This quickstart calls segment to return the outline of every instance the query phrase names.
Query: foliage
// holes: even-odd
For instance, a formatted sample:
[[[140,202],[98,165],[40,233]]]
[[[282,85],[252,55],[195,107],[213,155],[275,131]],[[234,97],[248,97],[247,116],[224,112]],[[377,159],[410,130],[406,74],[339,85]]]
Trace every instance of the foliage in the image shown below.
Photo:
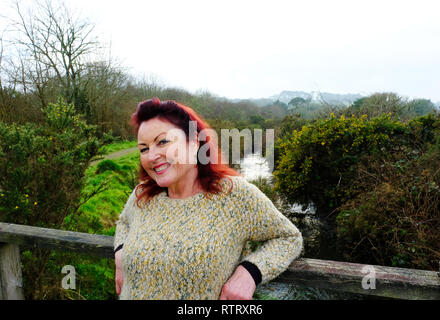
[[[305,125],[311,121],[305,119],[299,114],[293,114],[293,113],[288,115],[284,118],[283,119],[281,123],[281,127],[279,137],[281,139],[288,137],[292,137],[291,136],[296,129],[296,131],[300,130]]]
[[[0,173],[0,220],[14,223],[50,227],[59,227],[62,223],[65,216],[75,211],[78,204],[80,194],[84,181],[84,173],[89,161],[98,151],[99,143],[94,134],[94,127],[89,126],[76,114],[72,105],[65,105],[61,100],[56,104],[50,104],[42,110],[46,118],[46,125],[38,127],[32,124],[21,125],[0,123]]]
[[[334,105],[330,105],[325,103],[312,101],[307,100],[306,102],[302,103],[292,104],[288,114],[294,114],[298,115],[307,120],[311,120],[319,118],[323,118],[325,114],[330,114],[331,111],[335,113],[340,110],[344,110],[346,106]]]
[[[273,182],[270,179],[259,177],[257,179],[249,181],[251,183],[258,187],[258,189],[264,193],[274,204],[278,202],[279,198],[278,193],[276,193],[273,186]]]
[[[114,288],[114,261],[110,259],[106,259],[68,252],[42,250],[46,253],[45,256],[44,272],[36,277],[34,264],[39,264],[36,250],[24,250],[21,255],[21,259],[23,267],[25,297],[35,299],[53,300],[56,299],[79,300],[105,300],[117,298]],[[75,269],[75,290],[64,290],[61,285],[62,278],[66,275],[60,272],[65,265],[72,265]]]
[[[313,201],[320,216],[327,219],[327,225],[335,229],[338,237],[336,252],[344,259],[351,261],[427,269],[436,269],[440,253],[438,249],[439,237],[439,223],[438,212],[440,208],[439,178],[440,156],[440,117],[432,115],[417,118],[406,123],[395,120],[389,114],[369,119],[365,116],[345,118],[332,116],[328,119],[321,119],[309,124],[280,140],[279,145],[281,155],[275,175],[276,179],[275,189],[286,196],[291,203],[298,202],[305,205]]]
[[[430,100],[424,99],[416,99],[409,102],[409,110],[416,116],[422,116],[431,113],[439,112],[438,111],[434,104]]]
[[[83,202],[78,210],[78,214],[66,217],[66,227],[70,230],[75,231],[113,235],[115,223],[129,195],[137,184],[138,171],[139,165],[139,154],[136,152],[114,160],[104,160],[94,166],[88,168],[86,172],[86,184],[82,191],[82,198]],[[113,164],[111,168],[107,167],[106,170],[99,170],[101,163],[109,163],[108,161]]]
[[[319,212],[326,214],[341,204],[348,195],[344,192],[345,186],[350,185],[354,168],[358,161],[361,154],[366,153],[376,152],[390,143],[390,137],[403,132],[404,126],[390,118],[387,114],[369,121],[364,117],[337,118],[333,116],[328,119],[318,120],[313,123],[303,126],[301,130],[294,130],[291,137],[287,136],[278,141],[278,147],[281,155],[274,173],[276,180],[276,190],[286,195],[288,201],[292,203],[298,202],[306,206],[311,202],[315,203]]]
[[[369,118],[373,118],[381,115],[390,113],[393,119],[398,119],[402,121],[408,121],[416,117],[426,115],[430,113],[435,113],[437,110],[434,105],[430,100],[422,99],[418,99],[408,100],[394,93],[376,93],[369,96],[357,100],[349,107],[339,111],[339,115],[352,116],[350,115],[360,116],[364,114]]]
[[[116,172],[120,171],[121,168],[120,167],[117,163],[112,160],[103,160],[98,163],[96,173],[98,174],[102,173],[106,171],[116,171]]]
[[[33,106],[33,97],[30,95],[19,91],[12,86],[3,87],[1,81],[1,64],[0,66],[0,122],[23,124],[27,122],[40,123],[44,122],[44,117],[40,109],[35,107],[36,103]]]
[[[295,106],[302,105],[308,102],[306,99],[300,97],[296,97],[292,99],[291,100],[288,104],[288,106]]]
[[[365,114],[369,117],[373,118],[382,115],[380,114],[390,113],[394,116],[399,117],[403,115],[408,111],[407,104],[404,98],[401,97],[394,93],[377,93],[364,98],[355,101],[351,108],[346,112],[351,112],[356,115]]]
[[[411,122],[408,129],[409,143],[392,149],[379,158],[366,155],[359,165],[353,188],[353,198],[341,206],[337,219],[338,241],[345,259],[401,267],[436,270],[440,259],[440,219],[438,213],[440,209],[440,119],[436,120],[432,117],[423,117]]]
[[[57,104],[50,104],[42,109],[45,119],[44,125],[27,124],[21,125],[0,123],[0,194],[0,221],[58,229],[63,227],[65,217],[75,214],[80,203],[81,190],[84,184],[84,173],[91,158],[98,153],[99,143],[95,136],[95,128],[88,125],[75,111],[73,105],[67,105],[60,99]],[[47,264],[50,259],[50,252],[42,249],[32,249],[23,263],[23,271],[27,286],[25,290],[29,299],[43,298],[46,294],[44,289],[48,284],[43,280]]]

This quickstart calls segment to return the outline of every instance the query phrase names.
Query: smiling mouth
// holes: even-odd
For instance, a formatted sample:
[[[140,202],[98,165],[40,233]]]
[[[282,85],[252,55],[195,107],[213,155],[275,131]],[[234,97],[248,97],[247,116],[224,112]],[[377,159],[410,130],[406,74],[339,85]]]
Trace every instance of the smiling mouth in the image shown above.
[[[165,163],[157,167],[153,168],[153,169],[157,174],[161,174],[165,172],[167,168],[169,168],[171,165],[169,163]]]

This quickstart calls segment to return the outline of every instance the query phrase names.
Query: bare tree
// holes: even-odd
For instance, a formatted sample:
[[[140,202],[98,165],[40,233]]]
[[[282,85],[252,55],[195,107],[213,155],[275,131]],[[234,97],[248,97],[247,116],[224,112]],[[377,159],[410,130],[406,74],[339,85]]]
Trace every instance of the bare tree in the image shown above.
[[[5,54],[4,37],[5,31],[3,31],[0,37],[0,121],[9,122],[13,122],[13,114],[14,102],[13,104],[14,96],[15,86],[14,82],[8,82],[8,69],[6,66],[8,62],[7,57]]]
[[[14,41],[18,49],[17,59],[14,66],[15,74],[11,78],[20,83],[24,91],[31,89],[39,98],[42,105],[46,105],[49,91],[54,90],[59,92],[68,103],[74,103],[80,112],[85,112],[78,100],[82,84],[81,79],[88,57],[98,49],[98,41],[93,35],[94,25],[88,21],[72,14],[64,3],[54,4],[49,0],[42,2],[35,1],[32,7],[32,11],[23,9],[20,3],[16,0],[14,5],[17,17],[13,24],[17,35]]]

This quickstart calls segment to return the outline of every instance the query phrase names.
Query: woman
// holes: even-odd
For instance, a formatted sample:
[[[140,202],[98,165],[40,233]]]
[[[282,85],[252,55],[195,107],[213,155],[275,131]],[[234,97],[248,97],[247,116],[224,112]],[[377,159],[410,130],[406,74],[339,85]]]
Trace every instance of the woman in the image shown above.
[[[172,101],[161,102],[155,98],[140,103],[132,117],[140,153],[140,184],[133,190],[117,222],[115,237],[116,290],[121,299],[251,299],[257,285],[271,280],[285,270],[294,258],[298,257],[302,249],[302,236],[296,227],[274,207],[272,203],[257,187],[249,183],[234,170],[221,162],[221,153],[214,141],[202,136],[209,127],[192,109]],[[265,241],[256,251],[244,250],[247,241]],[[201,150],[213,161],[200,161]]]

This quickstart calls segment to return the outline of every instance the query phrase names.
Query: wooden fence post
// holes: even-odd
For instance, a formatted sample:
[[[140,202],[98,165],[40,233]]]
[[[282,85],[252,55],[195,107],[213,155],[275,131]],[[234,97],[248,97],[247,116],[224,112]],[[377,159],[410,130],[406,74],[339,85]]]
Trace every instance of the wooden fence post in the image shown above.
[[[24,300],[24,297],[22,285],[22,277],[19,246],[14,244],[0,243],[0,300]]]

